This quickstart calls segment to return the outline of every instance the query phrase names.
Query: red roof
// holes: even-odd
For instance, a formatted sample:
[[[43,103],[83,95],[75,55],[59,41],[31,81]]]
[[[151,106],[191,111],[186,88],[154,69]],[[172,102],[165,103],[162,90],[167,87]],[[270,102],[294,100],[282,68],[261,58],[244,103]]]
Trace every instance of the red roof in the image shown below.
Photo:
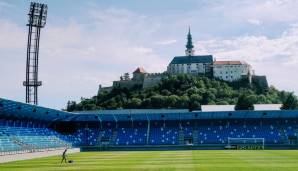
[[[133,73],[147,73],[142,67],[138,67]]]
[[[245,62],[239,61],[216,61],[215,60],[214,65],[236,65],[247,64]]]

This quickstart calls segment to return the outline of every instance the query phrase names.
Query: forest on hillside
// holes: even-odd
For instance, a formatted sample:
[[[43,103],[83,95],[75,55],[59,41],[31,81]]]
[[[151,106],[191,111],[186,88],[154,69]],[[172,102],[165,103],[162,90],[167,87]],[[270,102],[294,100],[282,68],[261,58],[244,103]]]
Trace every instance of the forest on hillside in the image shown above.
[[[280,91],[272,86],[265,88],[261,87],[256,84],[250,84],[245,80],[241,80],[236,82],[230,83],[215,79],[201,76],[195,76],[182,74],[180,75],[175,75],[169,76],[163,79],[160,84],[152,88],[147,89],[143,89],[140,87],[135,87],[131,89],[123,88],[115,88],[110,92],[102,92],[90,98],[81,98],[81,102],[68,101],[66,109],[68,111],[98,110],[101,109],[158,109],[162,108],[169,109],[181,109],[200,110],[201,105],[212,104],[223,105],[232,104],[236,104],[236,108],[240,110],[242,109],[247,110],[252,109],[252,104],[272,104],[283,103],[283,109],[296,109],[298,106],[298,102],[297,98],[292,92]]]

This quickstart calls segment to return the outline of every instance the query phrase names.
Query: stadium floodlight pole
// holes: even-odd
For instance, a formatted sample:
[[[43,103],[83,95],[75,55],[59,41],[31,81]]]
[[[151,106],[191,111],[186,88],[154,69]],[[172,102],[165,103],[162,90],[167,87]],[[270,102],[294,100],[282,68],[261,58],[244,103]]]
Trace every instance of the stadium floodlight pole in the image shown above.
[[[38,105],[38,87],[42,85],[42,81],[38,81],[38,65],[39,49],[40,33],[40,29],[44,27],[46,23],[47,13],[47,5],[33,2],[31,2],[28,16],[29,16],[27,25],[29,28],[28,34],[27,51],[26,72],[26,81],[23,82],[23,86],[27,87],[26,88],[26,103],[35,104],[33,105]]]

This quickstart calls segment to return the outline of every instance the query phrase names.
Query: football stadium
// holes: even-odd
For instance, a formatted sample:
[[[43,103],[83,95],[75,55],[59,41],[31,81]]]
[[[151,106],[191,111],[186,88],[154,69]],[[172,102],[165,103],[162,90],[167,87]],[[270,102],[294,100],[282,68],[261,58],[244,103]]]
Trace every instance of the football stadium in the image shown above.
[[[51,109],[4,99],[0,99],[1,128],[1,150],[1,157],[9,158],[13,156],[55,151],[67,148],[72,149],[79,148],[81,152],[69,154],[68,158],[74,162],[66,165],[60,165],[61,155],[49,157],[5,163],[0,165],[1,170],[107,170],[296,170],[298,166],[297,161],[298,152],[297,147],[297,123],[298,111],[244,111],[222,112],[209,112],[181,110],[106,110],[90,112],[72,113]]]
[[[151,170],[172,171],[176,170],[191,171],[298,171],[298,98],[295,94],[297,60],[298,30],[297,23],[287,23],[290,27],[282,33],[279,40],[273,32],[270,38],[263,36],[248,36],[252,28],[246,30],[244,38],[237,38],[233,40],[219,39],[207,36],[219,34],[217,28],[224,32],[232,32],[225,36],[233,37],[233,31],[237,35],[240,31],[225,28],[218,22],[227,18],[230,11],[224,13],[224,17],[209,13],[219,10],[227,10],[220,3],[199,2],[200,9],[192,9],[203,13],[190,13],[176,2],[167,3],[159,1],[139,9],[134,9],[136,2],[114,3],[109,4],[99,1],[46,1],[53,6],[53,15],[44,47],[40,45],[41,30],[46,26],[48,10],[47,4],[30,2],[27,25],[28,29],[25,78],[22,84],[25,88],[25,103],[19,98],[20,94],[15,82],[21,82],[18,77],[18,63],[20,54],[15,54],[24,46],[18,44],[25,32],[19,25],[10,21],[19,20],[20,9],[24,10],[24,2],[0,1],[0,73],[9,75],[1,76],[0,93],[0,171],[7,171],[99,170],[110,171],[147,171]],[[173,55],[160,49],[170,45],[175,53],[177,39],[169,39],[188,22],[194,24],[195,32],[207,32],[201,38],[206,40],[193,43],[190,25],[188,28],[185,55],[174,56],[165,68],[162,57],[153,53],[153,46],[159,54]],[[142,67],[138,67],[131,75],[127,71],[109,86],[98,82],[115,78],[115,71],[119,72],[139,65],[140,61],[147,67],[158,68],[161,72],[148,72]],[[41,90],[43,106],[38,103],[38,89],[42,84],[38,77],[39,73],[39,62],[44,60],[43,67],[54,61],[54,66],[47,66],[47,73],[43,75],[48,86]],[[264,73],[276,74],[274,82],[288,91],[280,90],[268,84],[266,75],[257,75],[251,64],[243,60],[244,58]],[[96,95],[74,101],[68,100],[79,96],[71,96],[77,91],[81,93],[93,86],[98,86],[98,91]],[[286,1],[269,1],[253,8],[266,9],[275,5],[287,7]],[[151,38],[157,36],[159,31],[169,32],[166,41]],[[235,11],[238,7],[250,5],[250,1],[244,4],[233,1],[228,1]],[[263,22],[250,17],[247,22],[255,27],[261,26]],[[214,52],[219,61],[212,55],[196,55],[194,45],[198,46],[200,53]],[[176,10],[159,9],[160,4],[174,6]],[[209,22],[216,22],[216,27],[204,29],[203,25]],[[243,24],[241,17],[241,32],[250,26]],[[67,102],[66,109],[61,109],[61,101]],[[188,8],[194,8],[193,1],[188,0]],[[239,19],[225,20],[235,25]],[[71,25],[65,25],[69,21],[60,14],[68,15]],[[39,47],[45,52],[39,60]],[[99,77],[86,72],[101,72]],[[244,45],[250,52],[236,48]],[[257,35],[268,29],[256,29]],[[145,47],[150,41],[154,42],[150,48]],[[292,9],[296,9],[294,5],[288,11],[291,17]],[[182,15],[174,17],[177,22],[170,18],[177,14]],[[282,47],[284,51],[277,51],[278,47]],[[138,12],[151,15],[137,15]],[[266,27],[275,25],[266,23]],[[166,10],[170,15],[163,15]],[[62,27],[52,23],[60,23]],[[258,52],[254,53],[253,46]],[[281,29],[279,22],[277,29]]]

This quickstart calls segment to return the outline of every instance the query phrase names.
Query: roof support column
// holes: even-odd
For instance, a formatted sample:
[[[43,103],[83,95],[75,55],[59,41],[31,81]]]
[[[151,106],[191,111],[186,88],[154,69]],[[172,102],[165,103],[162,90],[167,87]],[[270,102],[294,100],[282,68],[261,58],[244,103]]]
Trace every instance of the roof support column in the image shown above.
[[[114,119],[116,123],[115,127],[116,125],[116,129],[118,129],[118,121],[115,115],[113,114],[112,114]]]
[[[181,115],[181,113],[179,113],[179,130],[182,130]]]
[[[100,128],[102,131],[102,120],[99,115],[98,113],[97,117],[100,123]]]
[[[147,114],[146,113],[147,123],[148,121],[147,128],[147,134],[146,134],[147,136],[146,139],[147,137],[146,144],[149,145],[150,129],[150,120]]]

